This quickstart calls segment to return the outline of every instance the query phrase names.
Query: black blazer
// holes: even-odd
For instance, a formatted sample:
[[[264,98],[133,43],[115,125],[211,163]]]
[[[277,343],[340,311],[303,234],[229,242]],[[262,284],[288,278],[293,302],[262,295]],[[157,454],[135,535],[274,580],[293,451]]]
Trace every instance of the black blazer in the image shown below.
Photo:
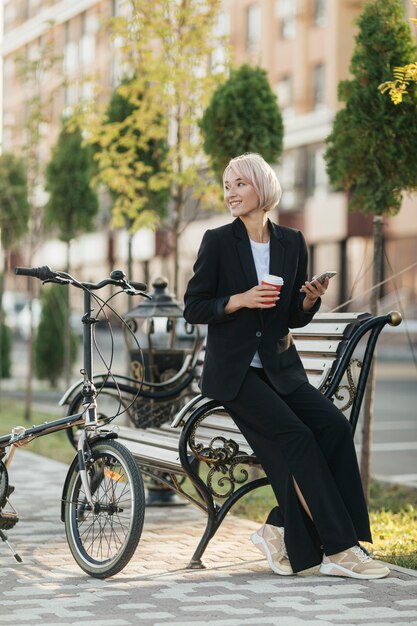
[[[258,350],[266,374],[278,392],[284,396],[308,380],[289,331],[289,327],[301,327],[308,323],[320,306],[320,299],[307,314],[302,309],[304,294],[299,291],[307,278],[307,249],[302,233],[293,229],[276,225],[268,220],[270,235],[270,273],[282,276],[284,280],[280,298],[276,307],[269,309],[255,309],[243,308],[232,314],[225,314],[224,309],[231,295],[244,292],[258,284],[258,280],[247,231],[242,221],[237,217],[233,223],[205,232],[194,267],[194,274],[189,282],[185,295],[184,318],[191,324],[208,324],[207,345],[200,387],[205,396],[221,401],[231,400],[236,397],[255,353]]]

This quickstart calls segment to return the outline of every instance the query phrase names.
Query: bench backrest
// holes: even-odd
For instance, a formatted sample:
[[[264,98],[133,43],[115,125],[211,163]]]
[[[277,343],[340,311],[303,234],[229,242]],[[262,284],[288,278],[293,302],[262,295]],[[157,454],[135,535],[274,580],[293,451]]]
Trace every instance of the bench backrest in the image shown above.
[[[370,313],[318,313],[308,325],[302,328],[291,329],[291,333],[296,347],[306,371],[310,383],[317,388],[321,389],[335,369],[340,358],[343,353],[347,341],[355,327],[360,323],[370,317]],[[195,391],[198,393],[197,383],[204,363],[205,347],[205,341],[198,355]]]
[[[342,355],[347,342],[355,327],[364,320],[371,316],[366,313],[318,313],[308,325],[291,331],[295,345],[305,368],[310,383],[317,388],[321,389],[335,369]]]

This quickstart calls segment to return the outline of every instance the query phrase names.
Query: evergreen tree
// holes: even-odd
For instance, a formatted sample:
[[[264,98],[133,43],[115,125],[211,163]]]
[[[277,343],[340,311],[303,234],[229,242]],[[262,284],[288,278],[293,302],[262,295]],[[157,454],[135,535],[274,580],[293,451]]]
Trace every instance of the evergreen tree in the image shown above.
[[[77,127],[69,128],[64,122],[57,142],[53,150],[51,159],[46,168],[46,189],[49,193],[49,199],[44,208],[45,225],[54,227],[57,231],[60,239],[68,244],[73,239],[80,234],[93,230],[94,222],[98,209],[98,202],[96,194],[91,185],[91,181],[94,173],[94,166],[91,147],[83,145],[81,130]]]
[[[396,215],[401,206],[403,192],[417,189],[417,169],[415,165],[415,152],[417,143],[416,102],[409,94],[404,96],[403,106],[399,109],[378,91],[378,86],[389,79],[393,68],[404,64],[417,53],[409,26],[404,17],[403,3],[399,0],[374,0],[366,4],[358,20],[358,32],[350,67],[352,79],[340,82],[338,89],[339,99],[346,104],[335,116],[332,132],[327,139],[327,149],[325,155],[329,177],[333,186],[349,191],[349,209],[374,215],[374,232],[373,289],[370,308],[373,314],[377,314],[382,262],[382,215]],[[370,453],[374,380],[374,373],[371,369],[365,405],[365,411],[362,435],[361,470],[365,493],[369,494],[370,472]]]
[[[400,111],[386,98],[379,93],[378,86],[390,77],[393,67],[402,65],[417,52],[409,26],[404,18],[402,0],[375,0],[367,4],[358,21],[359,31],[356,38],[356,44],[350,67],[353,78],[339,83],[338,94],[345,107],[336,114],[332,131],[327,140],[328,145],[325,156],[329,177],[334,186],[350,191],[349,209],[375,215],[395,215],[400,210],[403,191],[411,191],[417,187],[417,172],[414,156],[417,143],[416,104],[412,97],[404,98],[404,105]]]
[[[136,139],[133,146],[133,152],[126,166],[131,170],[131,176],[137,178],[142,184],[142,191],[141,195],[145,197],[146,202],[144,206],[145,210],[153,212],[161,218],[165,218],[169,196],[169,185],[152,185],[152,180],[161,170],[165,166],[168,150],[167,138],[148,137],[144,145],[141,141],[141,133],[139,128],[133,128],[133,135]],[[105,119],[109,125],[114,124],[119,131],[115,148],[120,155],[125,155],[129,150],[128,146],[123,144],[122,138],[128,134],[126,123],[140,113],[140,94],[136,94],[134,99],[129,101],[129,85],[132,81],[125,78],[112,94],[106,113]],[[97,146],[96,160],[103,171],[109,164],[104,153],[104,164],[101,159],[101,146]],[[122,188],[117,190],[110,185],[110,193],[116,198],[127,191]],[[129,227],[134,219],[134,215],[127,216]],[[137,164],[143,164],[142,171],[139,177]],[[123,95],[126,87],[127,94]],[[139,96],[139,102],[135,101]]]
[[[10,356],[11,346],[11,335],[9,330],[2,320],[4,319],[2,305],[4,289],[4,277],[9,264],[10,253],[13,247],[28,230],[29,212],[27,181],[27,174],[24,161],[12,154],[7,153],[0,155],[0,217],[1,245],[3,252],[4,264],[0,271],[0,377],[10,377],[11,360]]]
[[[8,252],[17,241],[26,233],[28,228],[29,212],[28,194],[25,165],[22,159],[12,154],[6,153],[0,156],[0,216],[1,242],[3,250]]]
[[[223,171],[230,159],[246,152],[255,152],[261,154],[266,161],[273,163],[277,161],[282,151],[283,143],[283,123],[276,97],[269,84],[266,72],[259,67],[255,68],[248,65],[243,65],[232,72],[228,80],[217,88],[200,122],[200,126],[204,136],[204,149],[211,159],[212,166],[217,178],[221,181]]]
[[[9,378],[11,374],[11,332],[8,326],[2,322],[1,333],[1,341],[0,348],[1,352],[0,357],[0,363],[1,367],[0,372],[0,378]]]
[[[48,380],[53,387],[56,384],[64,370],[64,341],[65,335],[70,335],[71,339],[71,362],[73,363],[76,355],[77,339],[73,333],[65,327],[66,314],[65,310],[66,304],[66,296],[65,292],[69,287],[57,285],[52,285],[41,292],[41,298],[42,308],[40,321],[35,340],[35,357],[34,361],[35,373],[40,380]]]
[[[91,146],[83,146],[82,131],[76,126],[68,127],[64,120],[62,128],[50,160],[46,168],[46,190],[50,192],[49,199],[44,208],[44,215],[45,225],[55,229],[60,239],[67,244],[67,254],[66,271],[69,271],[70,257],[70,244],[73,239],[83,233],[93,230],[96,216],[98,211],[98,202],[96,194],[91,185],[94,170],[94,166]],[[65,376],[67,385],[70,381],[71,367],[69,334],[67,334],[64,348]],[[70,311],[69,291],[65,290],[66,300],[64,326],[69,329]]]
[[[388,91],[392,101],[394,104],[398,104],[402,103],[405,93],[412,93],[415,99],[417,96],[417,62],[415,61],[402,66],[396,67],[393,70],[393,75],[392,79],[381,84],[379,88],[382,93]],[[410,21],[417,25],[417,18],[410,18]],[[417,0],[413,0],[413,4],[417,7]]]
[[[134,121],[136,115],[140,115],[140,94],[136,94],[132,100],[129,90],[131,80],[125,78],[112,94],[105,116],[105,122],[114,138],[103,142],[101,137],[95,146],[95,158],[98,169],[98,176],[106,185],[114,201],[123,204],[127,210],[120,215],[120,222],[124,219],[129,234],[128,253],[128,276],[132,277],[132,239],[143,218],[145,224],[151,215],[161,219],[166,218],[169,195],[169,183],[154,185],[155,181],[165,166],[168,150],[167,139],[150,137],[143,144],[141,140],[141,132]],[[129,172],[132,185],[126,185],[125,180],[114,176],[114,167],[117,162],[124,165],[125,174]],[[136,189],[140,198],[141,208],[138,215],[137,197],[131,202],[132,188]],[[107,158],[113,143],[112,159]],[[127,95],[122,94],[127,88]],[[133,143],[129,138],[129,134],[133,139]]]

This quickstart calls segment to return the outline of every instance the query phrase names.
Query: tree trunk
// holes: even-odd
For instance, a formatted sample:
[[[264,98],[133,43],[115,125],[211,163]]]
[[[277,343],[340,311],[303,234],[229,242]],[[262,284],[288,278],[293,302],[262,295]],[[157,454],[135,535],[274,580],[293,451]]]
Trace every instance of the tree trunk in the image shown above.
[[[127,276],[128,280],[134,279],[133,278],[133,266],[132,247],[132,243],[133,235],[128,230],[128,241],[127,262]]]
[[[360,467],[363,486],[366,500],[368,501],[370,493],[370,481],[372,429],[375,380],[375,359],[376,353],[374,353],[374,357],[371,364],[364,401],[364,407]],[[374,288],[371,293],[370,306],[370,311],[373,316],[378,315],[378,307],[380,290],[379,283],[381,282],[383,232],[383,220],[382,216],[374,216],[373,225],[373,238],[374,242],[373,255],[373,261],[372,284]]]
[[[179,185],[175,199],[174,208],[173,233],[174,245],[174,294],[178,299],[179,293],[179,270],[180,248],[180,232],[183,208],[183,199],[184,195],[183,188]]]

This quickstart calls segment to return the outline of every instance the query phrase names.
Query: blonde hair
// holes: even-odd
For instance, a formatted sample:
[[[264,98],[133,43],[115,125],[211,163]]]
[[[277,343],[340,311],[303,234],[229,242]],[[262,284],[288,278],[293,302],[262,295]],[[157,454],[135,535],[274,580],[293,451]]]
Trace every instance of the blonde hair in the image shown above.
[[[254,187],[259,199],[259,206],[266,212],[272,209],[279,203],[282,193],[281,186],[275,173],[269,164],[265,161],[261,155],[254,153],[246,153],[230,160],[223,173],[223,182],[229,172],[232,171],[248,182]]]

